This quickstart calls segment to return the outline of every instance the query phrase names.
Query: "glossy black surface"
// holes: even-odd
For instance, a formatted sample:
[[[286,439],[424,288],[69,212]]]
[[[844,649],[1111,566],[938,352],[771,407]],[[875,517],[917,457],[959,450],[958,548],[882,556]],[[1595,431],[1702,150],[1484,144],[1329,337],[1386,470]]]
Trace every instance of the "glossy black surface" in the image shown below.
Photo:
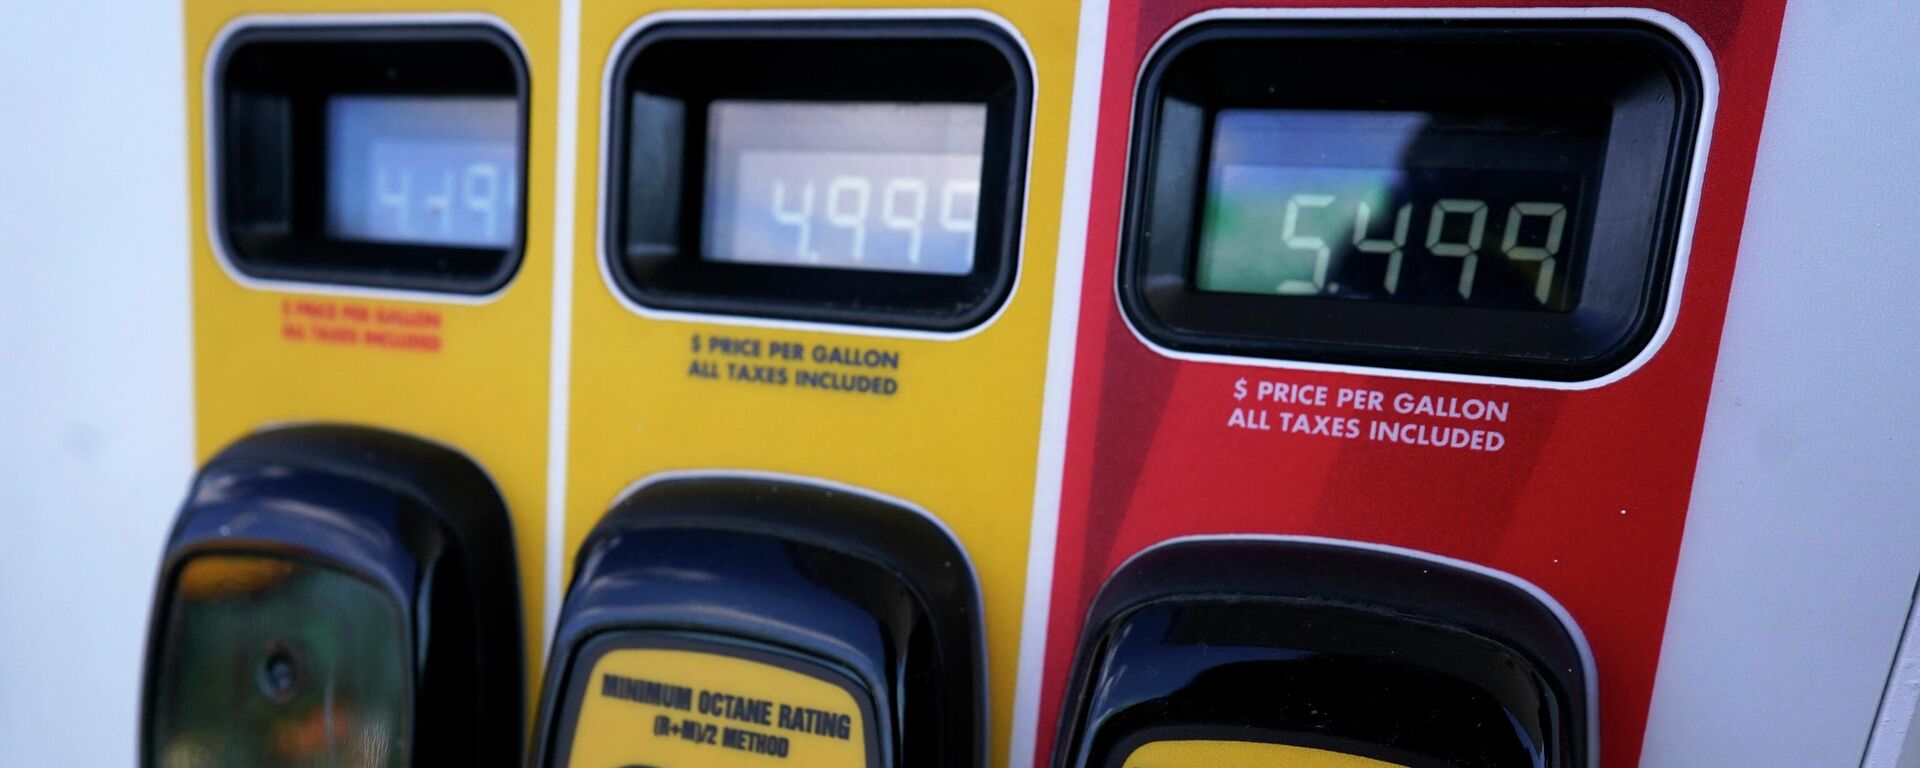
[[[1588,765],[1585,664],[1572,636],[1546,606],[1507,582],[1436,563],[1382,552],[1305,542],[1215,541],[1174,544],[1147,552],[1114,575],[1096,602],[1076,660],[1056,764],[1060,768],[1117,768],[1141,743],[1173,739],[1223,739],[1290,744],[1339,751],[1418,768],[1547,768]]]
[[[202,469],[176,521],[159,578],[149,638],[142,724],[142,765],[163,764],[152,740],[154,723],[168,714],[155,711],[156,682],[171,651],[164,642],[182,570],[201,557],[251,556],[320,568],[372,584],[397,608],[406,626],[399,655],[406,660],[407,732],[405,765],[516,765],[521,746],[523,672],[518,580],[510,526],[502,500],[483,471],[458,453],[402,435],[357,427],[307,426],[256,433],[224,449]],[[333,606],[320,603],[309,610],[328,611]]]
[[[583,544],[573,583],[563,609],[543,697],[535,765],[565,766],[579,699],[564,694],[577,687],[597,656],[615,647],[655,647],[667,642],[757,658],[782,656],[844,675],[871,702],[876,766],[980,766],[986,763],[985,669],[979,592],[965,554],[947,534],[918,513],[860,495],[792,482],[725,477],[666,481],[645,486],[615,507]]]

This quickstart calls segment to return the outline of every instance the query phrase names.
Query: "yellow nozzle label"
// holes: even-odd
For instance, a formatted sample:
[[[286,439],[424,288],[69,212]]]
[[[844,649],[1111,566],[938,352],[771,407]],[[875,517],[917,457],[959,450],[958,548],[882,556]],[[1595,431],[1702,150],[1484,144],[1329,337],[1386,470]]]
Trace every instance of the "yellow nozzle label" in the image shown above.
[[[1151,742],[1140,747],[1128,756],[1123,768],[1406,768],[1397,764],[1344,753],[1282,744],[1216,740],[1171,740]]]
[[[619,768],[636,765],[652,768],[853,768],[869,764],[870,740],[862,706],[847,686],[787,667],[720,654],[685,650],[643,648],[613,650],[596,661],[582,693],[568,761],[571,768]]]

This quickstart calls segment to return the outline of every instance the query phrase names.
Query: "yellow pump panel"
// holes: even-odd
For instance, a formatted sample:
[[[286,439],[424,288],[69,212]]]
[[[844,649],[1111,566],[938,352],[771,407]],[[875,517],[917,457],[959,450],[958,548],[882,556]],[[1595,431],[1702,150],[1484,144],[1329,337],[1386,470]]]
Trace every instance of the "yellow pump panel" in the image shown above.
[[[590,530],[624,490],[647,477],[670,471],[733,470],[784,474],[875,491],[925,508],[954,532],[979,573],[986,627],[993,763],[1005,763],[1018,656],[1064,169],[1078,17],[1077,3],[992,0],[977,10],[928,10],[903,3],[861,3],[862,10],[819,11],[815,4],[751,0],[702,11],[678,4],[616,0],[582,0],[581,41],[574,294],[565,550],[571,559]],[[668,19],[782,19],[808,15],[826,18],[985,18],[1007,30],[1030,55],[1035,87],[1018,270],[1012,294],[996,317],[968,331],[946,335],[721,317],[644,314],[618,299],[604,273],[601,249],[605,87],[625,34]],[[799,372],[858,373],[837,361],[848,357],[898,360],[881,372],[898,386],[888,395],[793,386]],[[774,365],[791,371],[783,385],[733,374],[728,365]],[[759,343],[761,359],[740,359],[714,351],[714,339]],[[700,363],[710,363],[717,379],[688,374]],[[774,344],[798,358],[764,359]]]
[[[551,338],[555,91],[559,14],[558,3],[410,0],[190,0],[185,15],[192,229],[192,276],[196,460],[202,462],[243,435],[273,424],[320,422],[374,426],[436,441],[468,455],[492,476],[512,515],[520,581],[528,690],[536,690],[541,669],[550,345]],[[500,28],[516,41],[527,68],[529,102],[526,135],[524,256],[512,280],[496,293],[477,298],[263,281],[242,277],[220,254],[211,210],[210,72],[225,36],[248,26],[479,23]]]

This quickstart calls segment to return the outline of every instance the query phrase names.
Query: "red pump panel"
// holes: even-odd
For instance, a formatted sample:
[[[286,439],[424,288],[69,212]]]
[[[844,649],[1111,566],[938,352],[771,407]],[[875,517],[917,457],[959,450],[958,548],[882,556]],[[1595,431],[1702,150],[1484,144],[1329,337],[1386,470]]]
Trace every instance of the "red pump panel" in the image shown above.
[[[1595,17],[1651,21],[1689,43],[1707,94],[1690,187],[1691,229],[1682,226],[1676,291],[1660,335],[1634,363],[1601,380],[1570,385],[1170,354],[1147,344],[1121,313],[1115,290],[1135,93],[1141,69],[1159,40],[1221,2],[1115,0],[1111,8],[1097,132],[1089,225],[1036,763],[1051,762],[1068,671],[1088,607],[1107,576],[1129,557],[1161,541],[1192,535],[1253,534],[1330,537],[1414,549],[1483,565],[1534,584],[1562,604],[1588,640],[1597,673],[1601,766],[1637,765],[1649,704],[1784,8],[1784,0],[1665,0],[1643,10],[1593,9]],[[1589,12],[1503,3],[1497,9],[1439,10],[1441,3],[1398,3],[1399,9],[1250,11],[1237,4],[1233,17],[1278,18],[1350,15],[1569,18]]]

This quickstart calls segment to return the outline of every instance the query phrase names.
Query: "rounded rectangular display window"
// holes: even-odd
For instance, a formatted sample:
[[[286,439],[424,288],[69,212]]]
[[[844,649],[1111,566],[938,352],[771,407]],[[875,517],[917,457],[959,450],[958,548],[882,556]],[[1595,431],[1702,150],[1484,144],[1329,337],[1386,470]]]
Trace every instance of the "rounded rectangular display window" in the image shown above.
[[[1623,366],[1652,340],[1669,300],[1681,219],[1702,105],[1700,74],[1680,43],[1659,27],[1632,21],[1203,21],[1171,37],[1147,64],[1140,85],[1120,270],[1120,298],[1130,321],[1150,340],[1172,350],[1573,382],[1597,378]]]
[[[463,294],[490,294],[508,283],[521,261],[525,236],[527,77],[523,56],[510,36],[491,25],[457,23],[380,26],[247,26],[231,36],[218,56],[213,116],[217,233],[231,266],[247,276],[263,279]]]
[[[614,287],[645,308],[952,332],[972,327],[990,318],[1010,292],[1017,266],[1032,88],[1030,66],[1020,46],[1001,27],[975,20],[668,22],[644,27],[621,52],[610,85],[604,251]]]

